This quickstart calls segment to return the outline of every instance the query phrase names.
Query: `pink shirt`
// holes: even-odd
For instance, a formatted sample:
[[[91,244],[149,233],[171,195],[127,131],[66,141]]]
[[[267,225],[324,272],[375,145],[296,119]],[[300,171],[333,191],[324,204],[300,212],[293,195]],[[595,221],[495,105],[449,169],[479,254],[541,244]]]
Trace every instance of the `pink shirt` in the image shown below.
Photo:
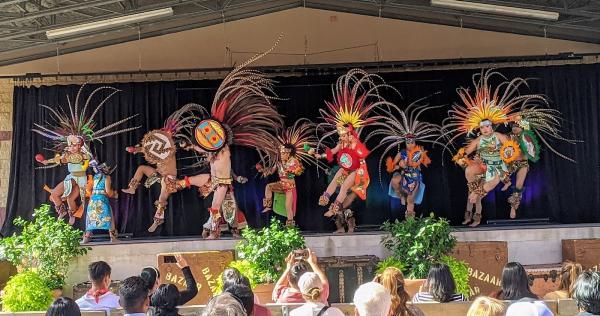
[[[273,300],[277,303],[306,303],[300,292],[290,287],[283,285],[281,285],[274,288],[273,294],[272,296]],[[325,304],[327,304],[329,293],[329,285],[327,281],[323,285],[323,290],[321,296],[321,301]]]

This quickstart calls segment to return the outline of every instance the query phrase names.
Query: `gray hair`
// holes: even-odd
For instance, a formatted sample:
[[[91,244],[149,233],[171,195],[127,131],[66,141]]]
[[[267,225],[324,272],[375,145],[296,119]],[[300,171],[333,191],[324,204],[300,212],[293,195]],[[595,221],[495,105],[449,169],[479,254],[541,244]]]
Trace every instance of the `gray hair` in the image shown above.
[[[573,292],[573,297],[577,303],[577,306],[581,309],[589,313],[600,315],[600,272],[584,271],[586,272],[581,273],[574,285]]]

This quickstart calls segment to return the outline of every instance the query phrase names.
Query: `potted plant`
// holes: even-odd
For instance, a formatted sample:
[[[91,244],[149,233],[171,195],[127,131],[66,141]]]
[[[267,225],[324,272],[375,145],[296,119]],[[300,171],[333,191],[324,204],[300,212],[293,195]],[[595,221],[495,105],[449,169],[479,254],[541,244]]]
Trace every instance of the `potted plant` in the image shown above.
[[[20,233],[0,240],[0,247],[2,247],[5,258],[16,266],[19,272],[26,271],[35,271],[46,283],[50,289],[61,291],[64,285],[70,262],[74,259],[87,253],[90,248],[81,247],[79,243],[81,239],[82,232],[62,221],[57,220],[50,214],[50,205],[44,204],[34,210],[33,221],[28,221],[19,217],[14,220],[14,225],[22,228]]]
[[[465,290],[464,280],[468,280],[468,265],[465,271],[466,263],[447,256],[456,244],[456,238],[451,235],[451,228],[449,222],[442,218],[435,218],[432,212],[428,217],[420,218],[409,218],[404,221],[387,222],[383,224],[382,228],[387,234],[382,238],[381,243],[391,254],[390,259],[383,260],[381,265],[387,261],[396,262],[407,278],[405,287],[411,296],[418,291],[428,274],[431,264],[441,262],[449,265],[457,284],[457,288],[461,291]],[[463,294],[468,295],[468,283],[466,283],[466,290]]]
[[[47,285],[46,281],[37,273],[33,271],[23,271],[10,278],[1,297],[2,305],[2,311],[7,312],[20,312],[43,311],[47,310],[53,300],[51,292]]]
[[[251,283],[256,285],[253,290],[258,297],[261,303],[266,303],[271,302],[271,295],[275,281],[280,277],[285,268],[285,258],[293,250],[305,248],[305,242],[304,238],[296,227],[288,227],[284,226],[277,220],[273,218],[269,226],[259,229],[246,228],[242,232],[243,239],[235,247],[236,253],[238,260],[232,262],[229,266],[237,268],[244,275],[249,278]]]

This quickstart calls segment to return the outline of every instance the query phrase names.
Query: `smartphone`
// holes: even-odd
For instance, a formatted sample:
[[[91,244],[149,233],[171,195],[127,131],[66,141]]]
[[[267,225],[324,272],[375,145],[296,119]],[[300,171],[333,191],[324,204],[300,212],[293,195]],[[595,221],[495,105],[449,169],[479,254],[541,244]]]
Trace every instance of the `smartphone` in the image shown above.
[[[177,261],[175,257],[176,256],[165,256],[164,259],[164,263],[177,263]]]
[[[294,250],[294,257],[295,261],[306,260],[308,257],[308,251],[305,249],[300,249],[298,250]]]

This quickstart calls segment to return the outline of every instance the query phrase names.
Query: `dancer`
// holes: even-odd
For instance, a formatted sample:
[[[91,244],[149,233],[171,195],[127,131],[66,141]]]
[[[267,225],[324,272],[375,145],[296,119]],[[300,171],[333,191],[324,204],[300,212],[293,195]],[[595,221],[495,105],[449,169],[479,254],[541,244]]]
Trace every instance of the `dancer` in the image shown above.
[[[344,232],[344,224],[348,225],[348,232],[353,232],[356,225],[352,210],[342,208],[344,205],[349,206],[357,195],[363,201],[367,196],[367,188],[370,182],[367,166],[365,160],[369,153],[367,147],[361,141],[359,137],[361,128],[379,120],[382,116],[375,115],[372,110],[383,105],[391,104],[383,99],[379,94],[379,89],[392,88],[384,83],[376,83],[384,80],[380,77],[358,69],[352,69],[346,74],[340,77],[332,88],[334,98],[333,102],[326,102],[327,109],[320,109],[321,117],[325,122],[318,125],[318,129],[326,130],[318,144],[337,133],[339,137],[337,144],[332,148],[326,148],[325,153],[319,154],[315,148],[308,151],[318,159],[326,159],[330,164],[336,156],[340,168],[319,200],[319,205],[328,206],[333,193],[340,187],[337,197],[324,215],[328,217],[334,216],[338,232]],[[352,191],[354,195],[347,194]],[[351,200],[346,200],[347,195]]]
[[[140,143],[134,146],[127,147],[126,151],[133,154],[142,153],[146,161],[156,167],[145,165],[138,166],[126,189],[122,189],[123,193],[134,194],[144,176],[146,176],[145,187],[149,188],[155,183],[160,183],[161,189],[159,197],[155,202],[156,209],[152,225],[148,228],[148,232],[154,232],[158,227],[164,223],[164,213],[167,207],[169,196],[174,193],[183,188],[185,184],[177,180],[177,171],[176,158],[177,144],[183,144],[190,143],[191,140],[189,136],[195,127],[197,117],[194,114],[200,111],[204,111],[202,107],[196,104],[187,104],[172,114],[166,119],[163,127],[158,130],[153,130],[145,134]]]
[[[511,132],[509,135],[512,141],[518,144],[520,149],[520,155],[516,156],[513,162],[509,163],[509,172],[516,175],[516,179],[512,194],[508,199],[508,202],[511,207],[510,214],[511,219],[516,218],[516,212],[520,205],[524,188],[524,184],[529,168],[528,160],[534,163],[538,161],[540,157],[540,140],[553,152],[560,157],[575,163],[574,160],[562,154],[553,148],[548,142],[544,136],[567,142],[573,144],[578,141],[565,138],[561,136],[560,126],[561,114],[558,110],[548,108],[549,102],[544,95],[538,95],[537,103],[533,103],[523,104],[518,112],[511,117]]]
[[[379,163],[380,169],[383,158],[389,151],[395,148],[400,148],[401,144],[405,143],[406,148],[398,152],[393,159],[388,157],[386,163],[386,170],[393,175],[389,185],[396,196],[400,197],[402,204],[406,206],[405,218],[415,217],[414,206],[421,203],[425,190],[420,166],[428,166],[431,161],[423,147],[417,145],[417,141],[427,143],[444,145],[436,140],[441,136],[441,126],[431,123],[420,121],[419,117],[425,110],[442,107],[425,104],[419,104],[423,99],[412,103],[404,110],[390,103],[383,111],[383,118],[373,123],[377,129],[367,137],[367,141],[374,136],[383,136],[379,144],[374,150],[382,146],[386,146]]]
[[[207,118],[199,122],[194,131],[195,144],[188,143],[186,147],[205,157],[204,163],[210,164],[210,173],[204,173],[192,176],[184,180],[184,187],[196,186],[204,197],[214,192],[211,206],[208,210],[210,225],[208,239],[216,239],[220,237],[221,229],[221,223],[223,219],[232,227],[232,233],[237,237],[240,228],[239,223],[240,214],[233,193],[230,145],[235,145],[253,148],[258,152],[262,161],[267,154],[266,149],[273,140],[273,134],[283,127],[283,119],[271,102],[275,95],[273,91],[273,81],[260,71],[245,69],[249,64],[269,53],[275,46],[269,50],[251,59],[233,69],[225,78],[217,90],[210,112],[203,115]],[[239,182],[246,182],[245,178],[241,177]]]
[[[88,243],[92,235],[92,230],[103,230],[108,231],[111,242],[118,242],[117,233],[115,225],[115,221],[110,204],[110,198],[117,198],[118,194],[112,188],[110,175],[114,169],[110,169],[105,163],[99,165],[93,163],[91,164],[95,174],[91,180],[87,183],[92,185],[89,191],[90,200],[86,212],[86,226],[82,243]]]
[[[273,202],[273,192],[285,193],[285,208],[287,217],[286,226],[295,226],[294,217],[296,213],[297,195],[295,177],[301,175],[304,170],[303,164],[317,163],[312,156],[308,154],[307,149],[316,147],[318,141],[315,135],[315,125],[306,119],[298,119],[293,126],[286,129],[281,132],[274,141],[270,143],[267,149],[269,153],[269,160],[267,166],[263,167],[261,164],[257,164],[257,170],[262,173],[265,177],[278,171],[279,181],[267,184],[263,201],[264,213],[271,211]]]
[[[444,135],[451,135],[450,142],[462,135],[469,135],[478,129],[480,134],[454,157],[456,162],[476,151],[483,165],[479,170],[485,170],[482,174],[483,181],[472,181],[469,185],[469,203],[475,203],[495,187],[502,180],[505,184],[503,190],[507,189],[510,185],[510,173],[507,165],[519,160],[521,149],[518,143],[503,134],[494,131],[494,125],[501,124],[506,124],[528,114],[533,109],[535,113],[557,113],[550,109],[542,109],[538,107],[549,104],[544,96],[532,94],[520,95],[519,90],[522,85],[527,86],[526,80],[522,78],[515,78],[509,81],[498,72],[491,69],[472,76],[476,91],[472,96],[467,88],[459,88],[458,92],[464,104],[455,104],[449,112],[450,117],[444,121]],[[467,210],[465,214],[465,223],[472,222],[471,227],[479,226],[481,219],[481,213],[472,214]],[[504,81],[493,89],[489,82],[491,78],[496,76]],[[555,137],[561,137],[555,132],[547,131]]]
[[[76,217],[81,217],[85,204],[85,191],[87,180],[86,171],[93,156],[88,148],[92,141],[100,141],[104,138],[139,128],[135,127],[115,130],[116,127],[130,120],[136,115],[111,123],[104,127],[98,129],[94,120],[99,111],[109,98],[121,90],[106,86],[95,89],[87,98],[83,106],[80,105],[81,95],[86,85],[82,85],[75,98],[74,105],[68,96],[67,97],[69,111],[68,115],[60,106],[54,108],[44,105],[39,105],[49,111],[50,121],[44,125],[35,123],[32,131],[49,139],[52,144],[51,150],[55,152],[55,156],[48,160],[41,154],[37,154],[35,160],[46,166],[40,168],[49,168],[58,166],[66,163],[69,173],[64,180],[52,189],[47,189],[50,193],[50,199],[53,203],[60,219],[64,218],[68,213],[69,217],[69,224],[73,225]],[[109,94],[96,105],[91,114],[86,113],[95,94],[109,90]],[[76,200],[79,196],[81,203],[78,208]],[[63,205],[65,200],[68,206]]]

